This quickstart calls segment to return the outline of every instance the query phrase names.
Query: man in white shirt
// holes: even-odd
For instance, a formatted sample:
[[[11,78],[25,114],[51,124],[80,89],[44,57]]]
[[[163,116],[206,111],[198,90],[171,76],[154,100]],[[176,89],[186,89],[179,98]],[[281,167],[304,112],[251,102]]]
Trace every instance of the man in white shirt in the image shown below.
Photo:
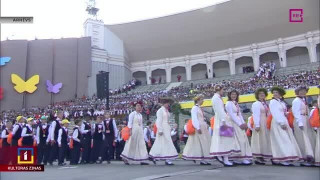
[[[106,163],[110,164],[110,159],[114,159],[114,153],[113,155],[114,150],[113,150],[115,145],[115,141],[117,137],[118,132],[116,124],[114,119],[111,118],[110,113],[109,111],[106,111],[104,116],[105,118],[105,120],[103,122],[104,142],[103,154],[102,157],[108,162]]]

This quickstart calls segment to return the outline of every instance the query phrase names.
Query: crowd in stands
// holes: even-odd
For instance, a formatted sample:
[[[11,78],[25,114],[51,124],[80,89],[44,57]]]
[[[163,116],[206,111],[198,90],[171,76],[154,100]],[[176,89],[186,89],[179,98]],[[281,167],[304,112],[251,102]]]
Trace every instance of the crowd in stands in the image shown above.
[[[137,86],[141,85],[141,81],[140,80],[132,79],[132,80],[125,84],[121,87],[109,91],[110,95],[121,94],[121,93],[125,93],[132,90],[133,89]]]

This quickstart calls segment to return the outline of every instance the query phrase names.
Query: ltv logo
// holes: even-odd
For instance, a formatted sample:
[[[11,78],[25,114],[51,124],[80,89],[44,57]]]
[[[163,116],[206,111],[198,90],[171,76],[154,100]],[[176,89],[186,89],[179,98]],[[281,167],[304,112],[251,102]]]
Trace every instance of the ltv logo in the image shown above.
[[[18,148],[17,151],[18,164],[34,164],[34,149],[32,148]]]

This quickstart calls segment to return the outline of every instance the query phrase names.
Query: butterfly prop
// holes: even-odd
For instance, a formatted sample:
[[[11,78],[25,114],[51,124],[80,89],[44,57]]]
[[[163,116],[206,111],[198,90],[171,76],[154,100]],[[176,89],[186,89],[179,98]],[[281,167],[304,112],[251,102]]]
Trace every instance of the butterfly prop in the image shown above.
[[[38,75],[34,75],[26,81],[23,80],[19,75],[15,74],[11,74],[11,80],[14,85],[15,85],[14,88],[18,93],[21,93],[25,92],[25,91],[29,93],[33,93],[37,88],[37,86],[35,85],[39,84],[40,78],[40,76]]]
[[[4,88],[0,87],[0,100],[3,99],[3,89]]]
[[[11,60],[11,57],[0,57],[0,66],[3,66]]]
[[[62,83],[58,83],[54,85],[52,83],[50,80],[47,80],[46,83],[47,87],[47,91],[50,93],[52,93],[56,94],[60,92],[60,87],[61,89],[63,84]]]

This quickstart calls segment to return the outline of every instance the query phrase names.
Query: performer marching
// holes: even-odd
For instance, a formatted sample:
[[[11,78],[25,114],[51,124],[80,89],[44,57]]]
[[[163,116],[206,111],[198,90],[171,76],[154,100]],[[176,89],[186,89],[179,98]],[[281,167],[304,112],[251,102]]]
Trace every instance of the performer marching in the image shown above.
[[[270,114],[270,111],[268,105],[266,101],[266,97],[268,96],[268,93],[266,89],[262,88],[256,90],[255,95],[257,101],[252,104],[253,122],[252,133],[251,142],[251,146],[253,157],[255,158],[255,162],[256,164],[265,165],[265,161],[272,158],[270,139],[270,132],[267,128],[267,119]]]
[[[81,142],[82,147],[83,149],[81,161],[81,164],[85,164],[90,163],[90,159],[91,145],[92,136],[91,135],[91,126],[89,122],[87,121],[90,119],[84,119],[86,120],[82,122],[80,131],[82,135]]]
[[[60,110],[57,114],[57,118],[51,123],[50,128],[50,133],[49,131],[51,147],[49,160],[49,164],[52,165],[55,158],[58,157],[59,153],[59,148],[57,142],[58,137],[58,133],[61,128],[61,123],[63,116],[63,112],[61,111]]]
[[[308,91],[308,88],[304,86],[299,86],[295,91],[297,97],[293,100],[292,105],[292,109],[294,117],[294,135],[298,144],[304,161],[301,165],[302,166],[311,166],[311,164],[314,160],[314,158],[315,154],[314,154],[316,139],[316,134],[312,128],[309,122],[308,114],[309,108],[308,110],[308,105],[306,101],[306,95]]]
[[[141,162],[139,163],[142,165],[148,165],[148,163],[144,162],[149,159],[143,132],[143,118],[141,113],[142,109],[142,102],[137,102],[133,103],[133,105],[135,107],[135,111],[131,112],[129,116],[128,125],[129,130],[130,128],[130,138],[126,141],[124,149],[121,155],[121,156],[123,160],[126,165],[129,165],[129,161]]]
[[[23,127],[21,135],[23,137],[22,141],[22,145],[25,146],[33,146],[34,137],[33,139],[33,137],[34,135],[32,126],[33,122],[33,118],[28,118],[27,120],[27,124]]]
[[[91,160],[90,164],[96,163],[100,163],[103,161],[98,162],[97,160],[98,160],[102,152],[103,140],[103,116],[99,116],[101,115],[97,116],[96,122],[93,126],[93,130],[92,141]]]
[[[16,119],[16,123],[13,127],[12,135],[13,135],[12,139],[12,143],[11,146],[18,146],[18,141],[21,137],[22,130],[24,121],[25,121],[25,118],[21,116],[18,116]]]
[[[175,165],[170,161],[177,158],[178,154],[174,145],[171,138],[171,128],[169,124],[169,122],[170,114],[168,110],[170,105],[174,102],[172,99],[166,98],[160,98],[159,101],[162,105],[162,107],[158,110],[156,114],[157,118],[156,120],[157,132],[155,141],[150,151],[150,155],[149,156],[154,160],[152,161],[159,160],[165,160],[165,164],[168,165]]]
[[[48,145],[50,137],[48,136],[49,132],[49,126],[47,123],[47,118],[46,116],[42,116],[41,118],[41,122],[38,126],[36,132],[36,137],[38,148],[37,146],[38,153],[37,151],[38,157],[37,159],[38,163],[38,164],[42,164],[47,165],[48,158],[49,154],[49,145]]]
[[[115,146],[115,140],[117,136],[118,132],[115,120],[110,117],[110,113],[109,111],[105,111],[105,119],[103,122],[104,140],[104,145],[102,151],[102,160],[106,160],[108,164],[110,164],[110,160],[114,154],[112,154],[114,146]]]
[[[215,120],[213,130],[213,135],[211,140],[210,155],[217,158],[218,161],[226,166],[233,166],[233,163],[229,161],[229,156],[236,153],[237,155],[240,151],[240,146],[234,135],[232,127],[232,122],[228,116],[227,116],[222,98],[224,94],[224,90],[222,86],[220,85],[216,85],[214,89],[215,93],[212,99],[212,103],[213,109],[215,113],[214,120]]]
[[[234,131],[235,129],[235,135],[236,139],[239,143],[241,152],[240,155],[232,156],[230,156],[231,159],[235,159],[237,160],[233,163],[244,165],[251,165],[252,163],[252,153],[251,149],[246,133],[247,125],[243,118],[238,102],[239,100],[239,92],[235,90],[233,90],[228,93],[228,100],[226,104],[226,110],[230,119],[232,120]]]
[[[198,160],[200,161],[200,165],[212,165],[206,161],[210,159],[211,159],[210,154],[210,144],[211,142],[207,124],[205,121],[204,117],[204,113],[201,107],[200,107],[203,103],[204,97],[203,95],[199,95],[194,98],[194,102],[195,104],[191,110],[192,124],[195,129],[195,134],[191,135],[189,135],[186,145],[183,152],[183,159],[188,160]]]
[[[272,87],[271,91],[273,95],[273,99],[270,102],[270,109],[272,117],[271,127],[270,132],[270,138],[272,154],[272,160],[274,164],[279,164],[285,166],[292,166],[291,162],[297,161],[302,158],[300,150],[292,131],[288,123],[287,116],[286,118],[287,112],[286,104],[283,100],[283,96],[285,95],[285,89],[278,87]]]

